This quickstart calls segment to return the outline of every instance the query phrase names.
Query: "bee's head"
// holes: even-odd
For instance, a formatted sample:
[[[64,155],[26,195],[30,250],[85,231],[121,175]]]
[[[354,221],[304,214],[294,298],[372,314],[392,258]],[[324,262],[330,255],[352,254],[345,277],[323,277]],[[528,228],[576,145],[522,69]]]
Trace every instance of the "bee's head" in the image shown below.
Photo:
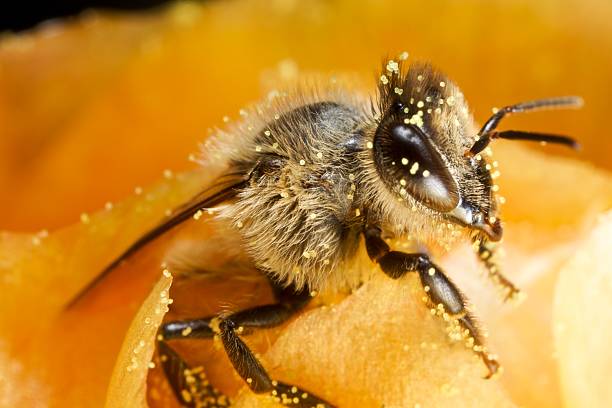
[[[406,73],[402,72],[401,65],[391,61],[385,65],[381,77],[379,118],[372,142],[373,160],[378,174],[388,191],[400,202],[409,208],[420,208],[426,212],[486,235],[490,241],[499,241],[502,236],[502,228],[497,212],[497,201],[491,175],[492,166],[486,162],[487,145],[492,138],[504,136],[504,132],[495,132],[495,127],[503,115],[498,113],[489,119],[481,131],[477,132],[462,95],[458,88],[444,76],[427,65],[413,64]],[[551,141],[569,144],[569,138],[513,131],[513,138]],[[568,104],[569,98],[547,100],[546,106]],[[512,107],[524,109],[543,106],[539,100],[540,105],[519,104]]]

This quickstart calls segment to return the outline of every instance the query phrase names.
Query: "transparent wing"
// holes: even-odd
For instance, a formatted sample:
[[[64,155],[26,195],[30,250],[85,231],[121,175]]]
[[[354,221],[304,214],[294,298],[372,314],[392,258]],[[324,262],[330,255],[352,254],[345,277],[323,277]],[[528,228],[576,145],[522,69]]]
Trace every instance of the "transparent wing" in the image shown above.
[[[214,207],[234,197],[239,189],[245,185],[248,180],[248,176],[243,173],[232,173],[221,177],[212,185],[199,193],[186,203],[174,210],[173,214],[144,234],[134,242],[122,253],[104,268],[99,274],[74,296],[66,306],[66,308],[71,308],[87,295],[90,291],[106,278],[115,268],[128,258],[137,252],[149,243],[173,228],[188,220],[200,209]]]

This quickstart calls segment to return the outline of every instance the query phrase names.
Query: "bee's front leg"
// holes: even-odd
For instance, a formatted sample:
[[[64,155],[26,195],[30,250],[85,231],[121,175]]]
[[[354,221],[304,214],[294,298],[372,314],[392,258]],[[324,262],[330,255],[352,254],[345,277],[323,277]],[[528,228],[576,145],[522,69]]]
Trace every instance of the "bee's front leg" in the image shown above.
[[[488,352],[481,335],[472,316],[466,308],[466,299],[439,267],[431,262],[427,254],[419,253],[409,254],[392,250],[382,238],[380,228],[373,226],[367,226],[364,231],[368,255],[373,261],[379,264],[383,272],[395,280],[412,271],[418,272],[421,283],[433,308],[435,308],[437,314],[456,326],[456,334],[466,339],[469,347],[483,360],[489,371],[487,379],[497,373],[500,367],[495,357]]]

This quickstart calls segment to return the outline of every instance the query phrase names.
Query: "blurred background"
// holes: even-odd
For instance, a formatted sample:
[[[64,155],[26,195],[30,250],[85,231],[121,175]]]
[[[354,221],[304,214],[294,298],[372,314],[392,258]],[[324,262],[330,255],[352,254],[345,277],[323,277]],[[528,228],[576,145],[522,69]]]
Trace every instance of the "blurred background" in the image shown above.
[[[608,98],[612,83],[612,45],[611,4],[604,0],[483,1],[479,0],[423,2],[412,1],[294,0],[227,0],[192,2],[134,1],[71,1],[39,3],[23,1],[18,8],[3,6],[0,23],[0,229],[34,232],[43,229],[51,230],[77,221],[81,212],[93,212],[161,178],[163,170],[181,171],[195,167],[188,159],[212,127],[223,125],[222,117],[237,118],[239,109],[261,97],[276,74],[293,75],[308,72],[357,74],[374,91],[376,70],[384,57],[406,50],[412,59],[427,59],[443,70],[462,87],[478,121],[484,121],[493,107],[533,98],[567,94],[582,95],[587,103],[582,111],[559,111],[517,116],[504,123],[505,127],[573,135],[584,144],[580,157],[606,169],[612,169]],[[576,155],[559,148],[548,146],[550,154]]]

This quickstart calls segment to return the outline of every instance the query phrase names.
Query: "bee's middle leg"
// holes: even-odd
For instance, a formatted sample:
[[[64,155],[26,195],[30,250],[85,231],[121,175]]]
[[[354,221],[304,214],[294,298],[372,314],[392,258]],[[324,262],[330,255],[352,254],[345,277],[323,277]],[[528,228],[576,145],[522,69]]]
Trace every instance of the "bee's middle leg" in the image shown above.
[[[329,403],[295,386],[272,380],[265,369],[257,359],[253,353],[239,336],[257,328],[268,328],[280,325],[285,322],[306,305],[311,299],[310,292],[306,289],[297,291],[292,287],[282,288],[274,287],[277,303],[254,307],[222,317],[213,316],[199,319],[174,321],[163,324],[160,329],[160,343],[167,347],[166,341],[171,340],[201,338],[210,338],[218,334],[230,361],[238,373],[254,393],[269,393],[278,399],[282,404],[298,407],[310,407],[314,406],[331,407]],[[174,383],[179,383],[175,380],[169,379],[177,397],[185,402],[182,390],[174,389]],[[176,375],[176,372],[169,372],[164,368],[167,376]],[[211,401],[214,396],[210,395]]]
[[[429,302],[436,310],[436,314],[443,316],[445,320],[454,321],[458,326],[459,335],[466,337],[472,350],[479,355],[489,370],[488,379],[499,371],[499,364],[493,355],[487,351],[484,342],[473,317],[466,309],[466,299],[460,291],[441,269],[430,260],[427,254],[419,253],[410,254],[391,250],[381,236],[381,231],[378,227],[368,226],[365,230],[366,248],[369,256],[374,262],[378,263],[385,274],[394,279],[400,278],[409,272],[416,271],[419,275],[421,283],[427,295]]]

